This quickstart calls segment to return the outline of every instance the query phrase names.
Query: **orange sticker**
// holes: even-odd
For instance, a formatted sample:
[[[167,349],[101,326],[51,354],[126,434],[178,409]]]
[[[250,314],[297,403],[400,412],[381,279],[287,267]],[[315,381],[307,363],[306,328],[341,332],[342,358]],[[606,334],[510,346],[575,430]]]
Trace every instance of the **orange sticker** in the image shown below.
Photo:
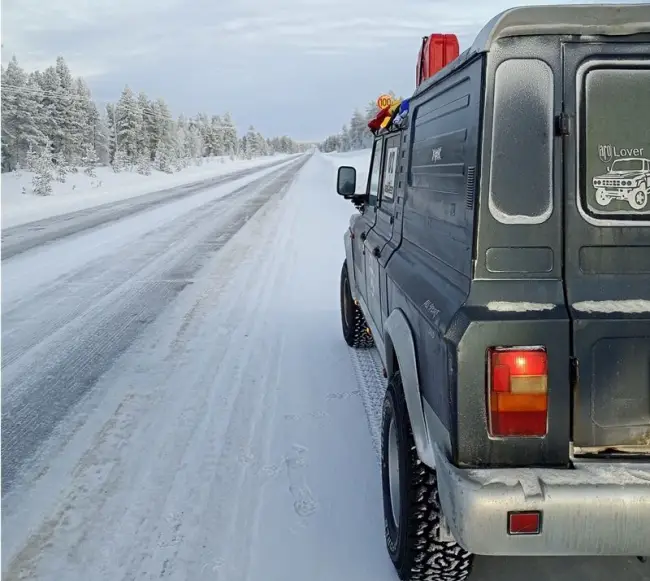
[[[377,100],[376,102],[379,109],[383,109],[392,105],[393,101],[392,97],[390,95],[386,94],[382,94]]]

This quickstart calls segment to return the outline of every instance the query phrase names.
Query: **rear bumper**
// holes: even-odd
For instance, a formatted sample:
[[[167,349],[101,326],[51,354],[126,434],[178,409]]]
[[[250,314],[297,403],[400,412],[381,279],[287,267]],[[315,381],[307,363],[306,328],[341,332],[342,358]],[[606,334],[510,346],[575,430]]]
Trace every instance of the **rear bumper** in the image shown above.
[[[500,469],[466,470],[453,466],[440,451],[436,448],[436,468],[441,503],[450,531],[460,545],[470,552],[481,555],[601,555],[650,556],[650,462],[624,463],[581,462],[572,470],[548,469]],[[537,535],[512,536],[507,533],[507,515],[509,511],[536,510],[542,513],[541,533]]]

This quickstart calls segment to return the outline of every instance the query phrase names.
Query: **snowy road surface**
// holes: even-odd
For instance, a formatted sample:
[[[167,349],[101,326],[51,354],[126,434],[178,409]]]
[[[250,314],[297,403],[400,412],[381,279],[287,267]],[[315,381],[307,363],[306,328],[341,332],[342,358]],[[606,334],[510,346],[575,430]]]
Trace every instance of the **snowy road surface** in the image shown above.
[[[334,194],[334,164],[318,153],[300,169],[300,162],[218,186],[24,252],[3,261],[2,560],[3,580],[81,581],[164,580],[195,581],[396,581],[385,547],[376,446],[377,417],[383,382],[374,352],[352,353],[341,339],[338,305],[338,278],[343,255],[342,235],[353,207]],[[477,559],[475,581],[551,580],[636,581],[649,578],[650,570],[634,559]]]
[[[253,167],[210,178],[123,200],[119,200],[87,208],[26,223],[3,229],[2,234],[2,258],[5,259],[45,243],[132,215],[192,194],[260,171],[259,167]],[[275,167],[287,162],[286,160],[267,163],[264,167]]]

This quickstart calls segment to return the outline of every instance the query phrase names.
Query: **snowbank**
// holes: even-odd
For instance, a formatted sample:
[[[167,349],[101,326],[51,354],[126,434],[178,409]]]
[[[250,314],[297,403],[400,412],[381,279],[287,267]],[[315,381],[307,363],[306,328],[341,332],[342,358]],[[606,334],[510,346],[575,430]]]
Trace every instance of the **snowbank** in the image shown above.
[[[10,173],[3,173],[1,185],[2,221],[2,228],[14,226],[66,213],[89,208],[116,201],[147,194],[172,187],[200,181],[244,169],[265,165],[292,156],[284,154],[277,154],[270,157],[264,157],[251,160],[231,160],[226,157],[214,158],[205,161],[202,166],[191,166],[177,173],[168,174],[155,170],[148,176],[130,172],[115,173],[110,167],[96,168],[96,178],[90,178],[82,172],[67,175],[65,183],[52,181],[53,194],[49,196],[39,196],[32,194],[31,180],[34,174],[30,172]],[[23,188],[28,193],[23,195]]]

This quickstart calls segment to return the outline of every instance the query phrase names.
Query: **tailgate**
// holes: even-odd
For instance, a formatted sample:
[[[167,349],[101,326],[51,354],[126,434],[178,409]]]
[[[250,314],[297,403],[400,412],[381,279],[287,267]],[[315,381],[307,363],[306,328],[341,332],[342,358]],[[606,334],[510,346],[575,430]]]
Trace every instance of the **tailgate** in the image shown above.
[[[650,62],[647,40],[635,42],[566,43],[564,47],[564,98],[566,110],[576,121],[565,141],[565,289],[572,320],[572,348],[575,366],[573,414],[573,438],[575,447],[623,448],[641,452],[650,451]]]

